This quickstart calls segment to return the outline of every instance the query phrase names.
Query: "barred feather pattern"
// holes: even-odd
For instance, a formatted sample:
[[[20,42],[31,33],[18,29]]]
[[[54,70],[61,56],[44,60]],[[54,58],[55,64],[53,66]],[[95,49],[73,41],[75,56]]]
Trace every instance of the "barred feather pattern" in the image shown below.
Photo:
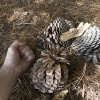
[[[67,47],[70,45],[71,45],[71,44],[73,40],[74,39],[72,39],[68,41],[64,42],[60,40],[60,35],[66,31],[70,30],[69,29],[74,27],[75,26],[73,22],[66,20],[62,18],[57,18],[56,20],[51,23],[50,24],[45,31],[38,36],[38,38],[42,40],[42,43],[41,41],[38,47],[42,48],[40,47],[47,48],[51,48],[52,44],[55,44],[60,46]]]
[[[92,25],[87,29],[85,30],[83,34],[74,40],[71,46],[72,49],[75,50],[75,51],[77,54],[86,58],[86,60],[91,61],[93,61],[93,63],[98,63],[98,62],[100,59],[100,27],[94,26],[96,25]]]

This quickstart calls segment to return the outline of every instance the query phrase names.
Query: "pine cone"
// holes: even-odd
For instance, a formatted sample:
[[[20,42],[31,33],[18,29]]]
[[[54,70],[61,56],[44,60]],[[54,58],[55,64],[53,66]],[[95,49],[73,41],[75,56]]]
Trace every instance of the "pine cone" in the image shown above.
[[[41,52],[41,55],[42,57],[38,59],[31,71],[31,77],[32,81],[31,83],[35,86],[33,87],[44,93],[52,93],[56,91],[56,90],[60,90],[65,84],[67,82],[68,76],[68,68],[67,68],[69,64],[69,62],[66,58],[66,51],[65,49],[58,46],[56,46],[52,45],[52,48],[49,50],[45,50]]]
[[[47,28],[48,29],[44,30],[44,32],[39,35],[38,34],[38,39],[40,39],[40,41],[37,46],[38,48],[42,49],[47,48],[51,48],[52,44],[60,45],[61,47],[64,46],[62,47],[67,47],[71,45],[71,44],[74,39],[69,40],[65,42],[61,41],[60,39],[60,35],[66,31],[67,31],[71,28],[75,26],[75,24],[73,22],[66,20],[62,18],[58,18],[51,23],[50,24]]]

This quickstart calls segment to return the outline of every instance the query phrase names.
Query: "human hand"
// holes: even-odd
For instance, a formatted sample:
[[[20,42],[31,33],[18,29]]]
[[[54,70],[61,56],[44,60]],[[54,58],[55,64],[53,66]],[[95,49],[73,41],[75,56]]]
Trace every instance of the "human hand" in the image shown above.
[[[16,40],[17,41],[14,41],[8,49],[6,57],[3,65],[1,69],[0,70],[0,81],[1,79],[0,84],[0,100],[8,100],[8,98],[11,92],[17,81],[18,77],[28,69],[32,61],[35,57],[32,51],[29,47],[24,44],[26,43],[20,42]]]
[[[13,71],[16,76],[18,76],[18,77],[28,69],[32,61],[34,60],[35,56],[33,53],[33,52],[29,47],[25,45],[25,43],[17,41],[18,40],[15,40],[8,49],[7,53],[3,66],[4,67],[8,69]]]

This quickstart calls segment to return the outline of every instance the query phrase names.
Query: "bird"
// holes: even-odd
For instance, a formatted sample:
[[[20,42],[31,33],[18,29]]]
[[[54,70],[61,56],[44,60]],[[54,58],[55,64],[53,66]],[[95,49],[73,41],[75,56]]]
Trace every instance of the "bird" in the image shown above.
[[[85,58],[86,61],[91,62],[94,64],[99,64],[100,56],[100,27],[95,25],[93,22],[92,24],[87,22],[88,23],[84,23],[82,22],[76,27],[78,28],[70,28],[69,31],[67,31],[63,33],[62,34],[60,37],[61,41],[67,41],[74,38],[74,40],[70,46],[71,49],[75,51],[75,53],[81,57]]]

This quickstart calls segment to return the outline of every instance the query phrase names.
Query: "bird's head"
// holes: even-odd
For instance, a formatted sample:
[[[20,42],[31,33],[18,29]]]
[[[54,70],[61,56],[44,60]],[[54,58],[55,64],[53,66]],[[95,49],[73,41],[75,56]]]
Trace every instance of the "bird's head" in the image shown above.
[[[82,35],[86,29],[90,27],[91,24],[87,23],[83,24],[83,22],[81,22],[78,26],[77,28],[72,28],[68,31],[64,33],[62,33],[62,35],[60,37],[61,40],[64,41],[70,40],[70,39],[78,37]]]

